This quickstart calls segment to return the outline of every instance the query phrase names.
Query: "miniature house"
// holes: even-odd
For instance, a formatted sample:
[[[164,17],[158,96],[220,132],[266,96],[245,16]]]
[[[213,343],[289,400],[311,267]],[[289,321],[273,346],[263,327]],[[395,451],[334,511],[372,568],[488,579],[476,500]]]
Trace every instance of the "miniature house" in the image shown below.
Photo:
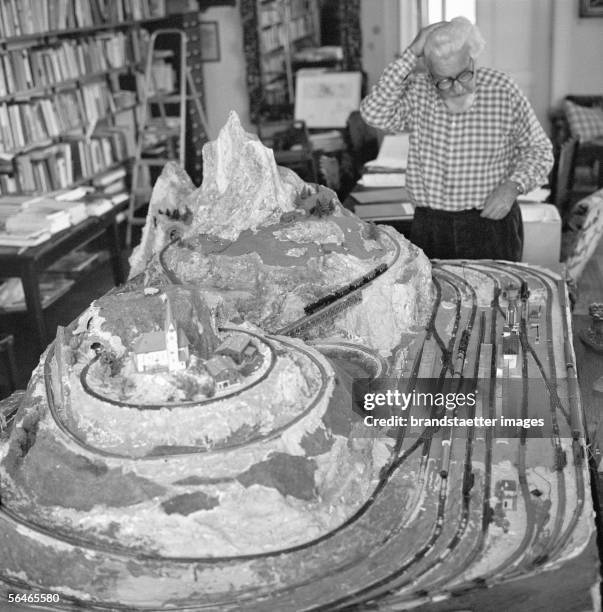
[[[241,334],[237,334],[229,337],[217,347],[215,353],[220,355],[229,356],[238,366],[245,361],[250,361],[257,353],[257,348],[250,337]]]
[[[497,482],[496,488],[498,494],[501,499],[503,509],[509,511],[517,511],[517,482],[512,480],[501,480]]]
[[[239,374],[232,358],[222,355],[216,355],[205,362],[205,366],[208,372],[215,381],[216,389],[218,390],[227,388],[239,382]]]
[[[189,361],[189,341],[183,330],[178,327],[172,315],[170,303],[166,298],[166,316],[163,330],[144,333],[134,343],[134,358],[137,372],[160,371],[178,371],[186,368]]]

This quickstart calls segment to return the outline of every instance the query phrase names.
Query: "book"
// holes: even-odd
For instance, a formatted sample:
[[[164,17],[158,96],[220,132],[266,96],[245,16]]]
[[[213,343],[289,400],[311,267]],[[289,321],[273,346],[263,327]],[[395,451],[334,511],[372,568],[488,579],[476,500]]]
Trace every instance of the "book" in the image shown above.
[[[381,188],[379,189],[375,189],[359,191],[355,191],[350,194],[358,204],[368,204],[388,202],[408,202],[410,198],[408,191],[402,188]]]
[[[408,202],[401,202],[387,202],[363,204],[358,204],[354,206],[354,211],[356,215],[363,219],[389,219],[412,218],[414,212],[414,208],[412,204]]]
[[[124,167],[118,168],[101,175],[94,178],[93,183],[94,187],[103,187],[109,185],[114,182],[126,176],[126,171]]]
[[[396,173],[393,172],[389,173],[364,173],[358,183],[365,187],[403,187],[406,183],[406,175],[402,172]]]

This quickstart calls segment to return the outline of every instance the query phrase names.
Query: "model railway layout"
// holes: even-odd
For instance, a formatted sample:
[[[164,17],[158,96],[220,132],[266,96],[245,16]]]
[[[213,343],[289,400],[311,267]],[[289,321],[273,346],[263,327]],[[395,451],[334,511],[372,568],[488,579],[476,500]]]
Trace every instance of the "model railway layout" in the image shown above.
[[[488,588],[504,593],[525,579],[555,569],[584,549],[592,536],[589,520],[591,509],[583,438],[584,424],[578,394],[565,288],[560,280],[548,272],[523,265],[481,262],[435,262],[433,270],[436,297],[429,323],[408,348],[375,360],[375,372],[396,381],[400,388],[410,390],[418,379],[435,379],[437,389],[458,390],[465,380],[475,381],[478,400],[464,416],[473,422],[468,426],[407,423],[402,427],[373,429],[370,435],[390,436],[392,453],[371,496],[350,519],[329,533],[296,547],[252,555],[212,557],[176,557],[157,554],[152,550],[129,550],[53,530],[22,518],[5,505],[0,505],[0,535],[30,534],[31,554],[35,554],[35,534],[60,542],[63,548],[91,559],[109,558],[117,573],[163,564],[166,575],[187,581],[194,573],[197,596],[178,602],[178,610],[404,610],[432,610],[436,603],[477,590],[487,602]],[[385,263],[357,281],[305,307],[305,317],[278,331],[298,337],[323,316],[336,317],[341,308],[353,308],[362,298],[362,289],[388,270]],[[53,591],[61,593],[60,609],[163,610],[150,604],[105,600],[99,591],[87,602],[53,585],[29,583],[0,570],[0,593]],[[523,423],[542,418],[545,426],[498,428],[477,423],[504,419],[503,387],[516,385],[519,405],[514,416]],[[46,402],[59,429],[72,445],[85,445],[61,422],[60,398],[66,398],[47,371]],[[244,579],[223,591],[212,588],[213,577],[224,571],[265,575],[265,587],[246,588]],[[170,455],[138,458],[121,457],[122,461],[170,461]],[[351,341],[338,345],[343,352],[355,350]],[[338,343],[329,341],[320,351],[337,350]],[[530,389],[537,381],[543,392],[536,398]],[[299,342],[274,335],[269,342]],[[96,448],[86,445],[85,452],[94,455]]]

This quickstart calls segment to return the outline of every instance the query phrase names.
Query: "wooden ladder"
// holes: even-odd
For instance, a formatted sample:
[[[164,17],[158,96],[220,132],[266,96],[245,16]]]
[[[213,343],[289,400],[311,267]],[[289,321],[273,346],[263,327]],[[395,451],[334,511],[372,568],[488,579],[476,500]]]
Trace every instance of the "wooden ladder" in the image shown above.
[[[183,30],[175,28],[164,28],[154,31],[150,37],[145,70],[143,93],[141,99],[138,136],[132,169],[130,198],[127,215],[126,248],[131,248],[133,225],[144,225],[146,217],[137,216],[136,212],[150,201],[152,190],[149,179],[151,167],[162,167],[169,161],[174,161],[184,168],[186,160],[185,138],[186,134],[186,105],[189,100],[194,103],[205,133],[209,134],[206,116],[187,61],[187,36]],[[166,37],[179,37],[180,59],[178,63],[177,78],[178,89],[174,92],[165,92],[157,91],[153,70],[153,60],[158,56],[157,40]]]

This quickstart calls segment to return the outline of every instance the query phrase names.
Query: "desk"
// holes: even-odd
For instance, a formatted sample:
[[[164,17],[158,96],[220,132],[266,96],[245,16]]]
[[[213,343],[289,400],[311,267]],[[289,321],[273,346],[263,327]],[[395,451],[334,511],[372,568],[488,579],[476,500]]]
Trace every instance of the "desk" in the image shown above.
[[[360,216],[363,220],[378,223],[386,223],[392,226],[407,237],[410,235],[410,230],[414,214],[409,211],[412,200],[407,189],[403,187],[393,188],[389,187],[379,188],[367,188],[357,184],[344,201],[343,206]],[[372,201],[368,203],[360,203],[356,196],[361,194],[367,195]],[[394,193],[399,195],[394,199],[389,199]]]
[[[93,239],[104,235],[110,253],[114,279],[116,284],[121,284],[126,280],[122,261],[118,228],[116,217],[122,207],[116,207],[97,217],[89,217],[80,223],[54,235],[44,243],[23,249],[12,247],[0,247],[0,268],[4,276],[21,278],[23,287],[27,312],[37,337],[40,349],[44,350],[47,344],[47,333],[39,284],[39,276],[44,270],[61,257]]]

